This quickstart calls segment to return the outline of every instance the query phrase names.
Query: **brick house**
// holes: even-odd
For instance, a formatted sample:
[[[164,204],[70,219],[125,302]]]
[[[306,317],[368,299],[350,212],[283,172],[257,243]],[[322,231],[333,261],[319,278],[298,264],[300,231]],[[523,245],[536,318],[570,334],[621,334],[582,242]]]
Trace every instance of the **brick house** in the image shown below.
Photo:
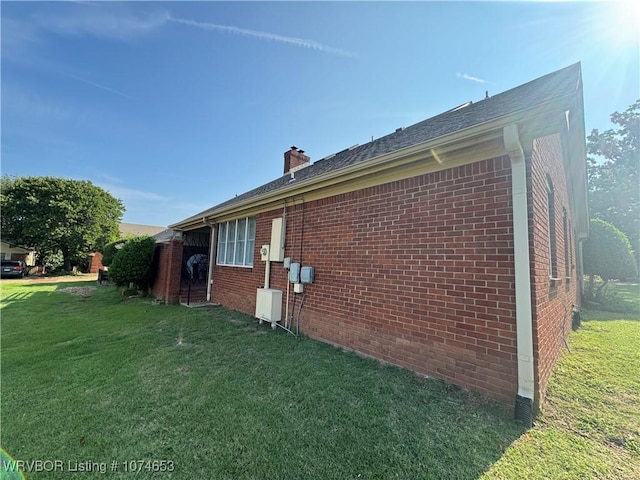
[[[575,64],[481,101],[471,102],[378,139],[311,163],[310,158],[294,146],[284,154],[284,176],[170,226],[174,232],[160,244],[159,276],[153,291],[168,302],[206,300],[273,322],[288,329],[429,376],[436,377],[515,406],[516,417],[529,422],[544,395],[549,376],[571,326],[572,307],[580,302],[581,243],[588,235],[588,216],[581,64]],[[298,266],[313,267],[313,279],[303,267],[304,278],[298,278]]]

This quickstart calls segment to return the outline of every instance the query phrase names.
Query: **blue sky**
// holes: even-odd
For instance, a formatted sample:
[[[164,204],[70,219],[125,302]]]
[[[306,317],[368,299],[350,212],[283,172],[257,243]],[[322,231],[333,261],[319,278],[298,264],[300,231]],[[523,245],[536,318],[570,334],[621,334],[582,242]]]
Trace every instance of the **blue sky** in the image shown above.
[[[636,4],[534,2],[413,2],[409,3],[265,2],[2,2],[2,70],[2,173],[12,175],[46,175],[89,180],[124,200],[126,222],[166,226],[282,175],[283,153],[294,144],[316,160],[356,144],[362,144],[471,100],[481,100],[487,91],[496,94],[576,62],[582,61],[587,131],[610,128],[609,114],[623,110],[640,97],[640,54]]]

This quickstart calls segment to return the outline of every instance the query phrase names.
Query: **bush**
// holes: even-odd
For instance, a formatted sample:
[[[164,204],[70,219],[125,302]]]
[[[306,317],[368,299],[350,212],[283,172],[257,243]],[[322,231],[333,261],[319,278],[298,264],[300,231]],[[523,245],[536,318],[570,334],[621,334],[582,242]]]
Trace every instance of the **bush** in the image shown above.
[[[104,246],[101,251],[103,257],[101,262],[103,266],[108,267],[110,266],[119,250],[126,244],[128,240],[122,239],[109,243]]]
[[[155,241],[151,236],[139,236],[129,240],[118,250],[109,267],[109,279],[114,282],[117,286],[127,286],[131,283],[139,289],[143,291],[147,291],[151,283],[152,277],[152,264],[156,246]]]
[[[583,298],[585,302],[585,306],[591,309],[604,311],[624,313],[638,313],[638,305],[624,297],[621,291],[624,287],[620,285],[605,284],[598,276],[594,279],[586,278],[583,284]]]
[[[64,258],[63,257],[62,252],[58,250],[58,251],[41,253],[38,255],[38,259],[37,263],[43,266],[47,271],[51,270],[55,270],[63,265]]]
[[[583,254],[584,262],[584,273],[590,276],[589,286],[593,300],[597,298],[610,280],[618,279],[633,278],[637,277],[637,267],[630,243],[625,234],[611,224],[599,219],[592,219],[590,223],[590,237],[585,241]],[[599,286],[595,286],[595,276],[599,276],[603,281]]]

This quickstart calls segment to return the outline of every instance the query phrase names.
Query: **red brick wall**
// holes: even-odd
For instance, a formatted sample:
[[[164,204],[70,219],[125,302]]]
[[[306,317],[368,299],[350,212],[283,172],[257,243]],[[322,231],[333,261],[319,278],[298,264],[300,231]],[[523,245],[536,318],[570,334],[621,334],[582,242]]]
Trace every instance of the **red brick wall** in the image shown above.
[[[169,244],[156,244],[157,268],[151,291],[154,296],[158,298],[165,298],[166,292],[167,276],[170,269]]]
[[[531,170],[529,192],[532,205],[530,212],[532,287],[532,296],[534,324],[534,351],[536,359],[536,390],[538,394],[537,403],[541,403],[553,367],[563,350],[564,341],[571,329],[571,317],[572,305],[579,302],[575,241],[576,235],[574,229],[575,219],[569,200],[567,189],[567,180],[563,163],[563,150],[559,133],[534,140],[531,158]],[[557,265],[557,280],[550,279],[550,255],[547,204],[547,177],[551,180],[554,192],[555,234]],[[567,229],[565,234],[565,211]]]
[[[428,375],[441,378],[507,402],[512,402],[517,392],[517,370],[510,164],[508,158],[498,158],[293,206],[287,208],[287,241],[285,255],[315,268],[315,284],[306,285],[300,328],[307,335]],[[256,289],[264,283],[264,262],[260,261],[259,248],[270,241],[271,219],[282,214],[281,209],[257,216],[254,268],[214,267],[213,300],[249,314],[254,314]],[[286,273],[281,264],[273,263],[270,287],[286,291]]]
[[[92,254],[91,255],[91,261],[89,269],[89,273],[98,273],[99,270],[103,268],[102,261],[103,256],[101,252],[96,252]]]
[[[183,247],[181,239],[175,238],[168,243],[164,244],[157,244],[156,248],[157,262],[157,267],[156,276],[151,290],[154,296],[164,299],[167,304],[173,304],[178,302],[180,290],[180,279]]]

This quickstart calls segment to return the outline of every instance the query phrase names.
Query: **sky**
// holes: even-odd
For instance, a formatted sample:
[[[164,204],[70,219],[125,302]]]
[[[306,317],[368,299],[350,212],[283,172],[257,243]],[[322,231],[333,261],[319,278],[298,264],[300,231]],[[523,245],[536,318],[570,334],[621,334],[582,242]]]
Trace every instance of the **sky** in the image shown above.
[[[2,175],[63,177],[93,182],[122,200],[126,208],[123,222],[162,226],[169,225],[283,175],[283,153],[293,145],[304,150],[314,161],[357,144],[362,144],[465,103],[499,93],[576,62],[582,63],[586,131],[611,129],[610,113],[624,110],[640,97],[640,35],[638,23],[640,2],[272,2],[1,2],[1,169]]]

